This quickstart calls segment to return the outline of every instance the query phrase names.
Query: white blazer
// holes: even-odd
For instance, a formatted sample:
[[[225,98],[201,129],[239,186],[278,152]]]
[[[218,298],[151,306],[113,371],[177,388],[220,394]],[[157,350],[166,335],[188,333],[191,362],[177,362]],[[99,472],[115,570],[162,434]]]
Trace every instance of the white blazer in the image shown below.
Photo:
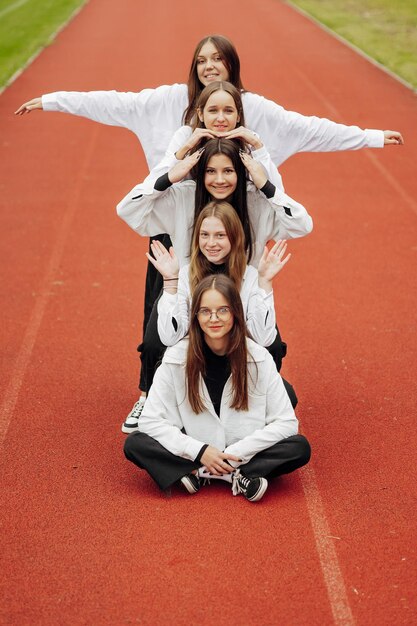
[[[247,328],[253,340],[264,347],[272,344],[277,334],[275,326],[276,321],[273,294],[272,290],[268,294],[258,286],[258,272],[253,266],[247,266],[243,278],[240,292]],[[157,324],[159,337],[162,343],[167,346],[172,346],[188,333],[190,321],[191,293],[189,279],[189,264],[181,268],[179,273],[178,290],[176,294],[171,294],[164,291],[158,302],[158,320]],[[177,325],[174,328],[173,319]]]
[[[189,262],[190,248],[194,218],[195,181],[187,180],[171,186],[164,191],[157,191],[150,185],[140,183],[134,187],[117,206],[117,213],[128,225],[140,235],[152,237],[160,233],[169,233],[181,266]],[[311,232],[313,225],[312,219],[304,207],[282,191],[276,187],[274,198],[269,199],[251,183],[247,182],[247,190],[248,212],[252,228],[253,238],[253,254],[250,263],[257,267],[265,245],[270,240],[287,239],[301,237]],[[289,208],[290,214],[286,213],[285,208]]]
[[[139,422],[139,430],[152,437],[173,454],[194,461],[204,444],[209,444],[223,451],[237,456],[242,462],[231,462],[235,467],[248,462],[253,456],[280,441],[298,433],[298,422],[281,378],[271,356],[266,349],[247,338],[248,353],[247,364],[249,375],[249,411],[240,411],[230,408],[232,390],[230,377],[226,383],[221,400],[220,415],[216,414],[205,384],[201,378],[201,393],[206,409],[198,415],[194,413],[188,401],[185,376],[185,366],[188,343],[188,339],[184,339],[166,350],[162,363],[157,370]]]

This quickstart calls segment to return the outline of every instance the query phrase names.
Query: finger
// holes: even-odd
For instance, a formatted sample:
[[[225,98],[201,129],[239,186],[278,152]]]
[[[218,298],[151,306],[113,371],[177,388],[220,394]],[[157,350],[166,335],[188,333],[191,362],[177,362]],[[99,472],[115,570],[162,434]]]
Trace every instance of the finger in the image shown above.
[[[286,240],[277,240],[272,247],[270,252],[274,254],[279,250],[285,241]]]
[[[163,243],[158,240],[154,240],[153,243],[156,247],[161,255],[167,253],[167,251]]]
[[[151,262],[157,269],[157,263],[153,257],[147,252],[145,254],[149,262]]]
[[[235,455],[229,454],[230,453],[225,453],[221,456],[223,456],[223,460],[224,459],[230,460],[238,462],[242,462],[242,459],[241,459]]]
[[[160,256],[159,251],[156,245],[156,242],[151,242],[151,249],[152,253],[156,260]]]
[[[281,260],[284,255],[285,255],[287,247],[287,244],[284,244],[278,251],[277,249],[276,255],[279,260]]]
[[[291,253],[290,253],[281,261],[281,265],[283,266],[289,261],[291,257]]]

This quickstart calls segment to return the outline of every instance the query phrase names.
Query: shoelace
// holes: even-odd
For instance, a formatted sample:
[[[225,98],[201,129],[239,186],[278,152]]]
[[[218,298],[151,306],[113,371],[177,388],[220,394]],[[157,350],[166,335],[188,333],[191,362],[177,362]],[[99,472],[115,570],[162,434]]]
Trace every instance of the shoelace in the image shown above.
[[[242,476],[238,468],[234,473],[232,480],[232,494],[235,496],[239,494],[244,492],[250,484],[250,480],[246,477]]]
[[[130,417],[133,418],[138,418],[140,417],[144,406],[144,402],[141,402],[139,399],[135,404],[132,410]]]

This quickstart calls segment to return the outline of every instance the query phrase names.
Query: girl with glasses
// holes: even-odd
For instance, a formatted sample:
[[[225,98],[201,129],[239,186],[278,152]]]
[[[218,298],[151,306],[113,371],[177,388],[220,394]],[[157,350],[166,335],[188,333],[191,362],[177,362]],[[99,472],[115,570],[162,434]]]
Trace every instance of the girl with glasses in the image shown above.
[[[298,423],[281,378],[269,353],[246,336],[246,325],[239,291],[230,278],[221,274],[207,276],[199,283],[194,292],[191,306],[189,336],[166,351],[143,409],[138,430],[127,438],[124,449],[127,459],[147,471],[161,489],[167,489],[177,482],[188,494],[196,494],[200,489],[204,478],[221,479],[230,483],[233,495],[242,494],[249,502],[259,501],[265,493],[270,479],[291,472],[307,463],[310,457],[310,447],[306,438],[298,434]]]

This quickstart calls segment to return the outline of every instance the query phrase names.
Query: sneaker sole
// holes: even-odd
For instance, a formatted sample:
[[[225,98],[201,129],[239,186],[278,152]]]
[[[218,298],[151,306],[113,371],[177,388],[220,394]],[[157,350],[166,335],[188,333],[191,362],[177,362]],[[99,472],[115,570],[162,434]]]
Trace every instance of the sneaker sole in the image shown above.
[[[263,478],[260,485],[258,490],[251,498],[247,498],[248,501],[254,502],[258,501],[262,498],[266,491],[268,486],[268,481],[264,478]]]
[[[121,431],[126,434],[128,434],[134,432],[138,430],[138,424],[134,425],[130,425],[125,423],[121,426]]]
[[[200,488],[196,488],[189,478],[187,476],[183,476],[181,479],[182,484],[188,492],[190,494],[194,494],[198,492]]]

